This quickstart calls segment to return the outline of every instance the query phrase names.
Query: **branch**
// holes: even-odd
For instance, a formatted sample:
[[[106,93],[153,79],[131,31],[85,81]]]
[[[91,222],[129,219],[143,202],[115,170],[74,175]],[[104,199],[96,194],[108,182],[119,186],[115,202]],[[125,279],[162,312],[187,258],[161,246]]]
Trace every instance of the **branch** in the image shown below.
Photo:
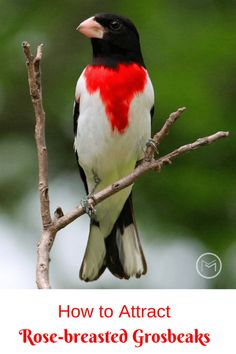
[[[27,59],[28,78],[31,98],[34,109],[36,121],[35,130],[35,135],[37,150],[38,157],[39,179],[39,190],[41,211],[41,215],[43,227],[46,230],[51,223],[52,222],[50,212],[49,200],[48,193],[48,166],[47,151],[45,141],[45,114],[42,103],[41,85],[40,68],[40,63],[42,56],[42,44],[38,46],[36,56],[35,58],[31,55],[30,46],[27,42],[23,42],[23,47],[25,55]]]
[[[181,115],[186,109],[185,107],[181,107],[183,108],[179,108],[176,112],[171,113],[169,117],[167,119],[160,131],[155,134],[152,140],[153,142],[153,144],[149,144],[146,149],[144,159],[146,161],[150,161],[153,159],[155,151],[156,151],[157,147],[158,147],[165,136],[168,135],[169,131],[172,126]]]
[[[25,55],[27,59],[28,77],[31,98],[34,108],[36,121],[35,132],[35,136],[38,155],[39,175],[39,187],[41,215],[43,230],[38,246],[38,253],[36,273],[36,282],[39,289],[50,289],[49,272],[50,252],[54,242],[57,232],[85,213],[83,206],[77,206],[65,215],[60,207],[55,211],[53,220],[51,217],[49,202],[48,187],[48,173],[47,152],[45,142],[45,114],[43,110],[41,88],[40,65],[42,57],[42,45],[38,46],[35,58],[31,55],[30,46],[26,41],[23,45]],[[144,153],[144,158],[142,162],[132,173],[100,191],[88,200],[89,207],[93,208],[99,203],[116,193],[132,184],[141,176],[147,172],[153,170],[160,172],[163,167],[170,164],[174,159],[186,153],[212,143],[222,138],[227,137],[230,133],[221,131],[209,136],[198,139],[192,143],[184,145],[169,153],[155,160],[154,155],[156,148],[167,134],[172,126],[185,110],[183,107],[172,113],[166,121],[161,129],[154,136],[151,144],[148,144]]]
[[[150,161],[145,161],[140,165],[130,174],[105,188],[101,191],[93,195],[93,197],[88,200],[89,207],[93,207],[107,198],[125,188],[131,185],[140,177],[147,172],[153,170],[157,170],[158,172],[166,165],[171,164],[172,160],[189,151],[197,149],[201,147],[212,143],[219,139],[227,137],[230,133],[221,131],[212,135],[197,139],[195,142],[182,146],[168,154],[156,160]],[[61,217],[55,222],[55,226],[57,231],[63,228],[85,213],[83,206],[77,206],[69,212]],[[159,136],[160,132],[164,129],[163,128],[154,136]],[[172,113],[175,114],[176,112]]]
[[[31,98],[35,114],[36,121],[35,128],[35,137],[37,149],[38,163],[39,175],[38,186],[40,201],[40,209],[43,231],[41,239],[38,245],[38,255],[36,275],[37,283],[38,287],[47,287],[47,283],[49,282],[48,275],[48,267],[49,259],[46,251],[51,249],[45,245],[51,237],[48,232],[48,228],[52,226],[52,222],[50,210],[48,190],[48,165],[47,150],[45,142],[45,113],[43,108],[42,97],[40,67],[40,62],[42,58],[42,44],[38,46],[35,58],[32,56],[29,43],[23,42],[22,46],[27,60],[28,80]]]

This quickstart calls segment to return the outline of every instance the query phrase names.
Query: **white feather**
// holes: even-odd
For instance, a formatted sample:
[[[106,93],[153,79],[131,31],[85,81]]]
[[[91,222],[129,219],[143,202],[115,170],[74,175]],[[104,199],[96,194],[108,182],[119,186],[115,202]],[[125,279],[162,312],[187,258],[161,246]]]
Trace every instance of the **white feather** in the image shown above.
[[[140,251],[140,246],[138,240],[138,238],[134,224],[131,224],[125,228],[124,234],[121,235],[117,232],[116,239],[119,252],[119,257],[121,261],[124,271],[128,276],[134,276],[143,274],[144,270],[142,255]]]
[[[85,172],[87,179],[89,191],[93,190],[95,184],[94,179],[94,171],[101,181],[97,187],[95,192],[100,190],[119,179],[130,173],[134,168],[136,163],[142,156],[145,145],[151,133],[150,111],[153,105],[154,99],[153,88],[149,77],[143,93],[136,95],[131,102],[129,112],[129,126],[122,135],[116,130],[113,131],[106,115],[105,109],[98,91],[91,95],[87,92],[85,80],[83,73],[78,81],[76,88],[76,98],[80,100],[80,114],[78,122],[77,134],[75,138],[74,146],[79,156],[79,162]],[[132,185],[102,202],[97,207],[97,220],[99,220],[101,231],[106,238],[109,234],[131,190]]]
[[[96,225],[92,225],[90,228],[90,232],[88,241],[82,267],[81,268],[81,273],[80,275],[82,279],[87,280],[92,280],[97,278],[98,272],[101,268],[104,262],[106,252],[104,238],[100,230]]]

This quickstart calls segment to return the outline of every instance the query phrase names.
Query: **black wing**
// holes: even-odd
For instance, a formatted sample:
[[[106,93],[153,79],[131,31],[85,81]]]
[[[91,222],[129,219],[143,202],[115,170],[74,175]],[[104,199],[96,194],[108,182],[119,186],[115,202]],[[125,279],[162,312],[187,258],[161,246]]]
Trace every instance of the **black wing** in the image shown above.
[[[76,136],[77,132],[77,128],[79,116],[80,111],[79,108],[79,103],[75,101],[74,106],[73,120],[74,136]]]
[[[74,137],[75,137],[77,133],[77,129],[79,116],[80,111],[79,108],[79,102],[75,102],[74,106],[73,123],[74,133]],[[80,166],[79,161],[79,157],[77,151],[75,152],[78,165],[80,174],[82,180],[87,194],[88,194],[88,189],[85,172],[84,171],[82,167]]]
[[[155,110],[154,105],[153,105],[150,112],[151,118],[151,124],[152,122]]]

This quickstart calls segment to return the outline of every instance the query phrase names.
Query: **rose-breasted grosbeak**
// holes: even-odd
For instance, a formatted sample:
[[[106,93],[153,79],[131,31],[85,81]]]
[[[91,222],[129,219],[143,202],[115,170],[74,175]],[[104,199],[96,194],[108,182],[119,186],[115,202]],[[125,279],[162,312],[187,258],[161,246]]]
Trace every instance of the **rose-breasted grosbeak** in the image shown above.
[[[75,136],[74,145],[79,165],[80,172],[87,193],[97,192],[133,171],[138,161],[142,159],[145,145],[151,135],[151,120],[154,110],[154,94],[152,85],[142,57],[137,29],[129,19],[118,15],[101,13],[90,18],[81,23],[77,30],[91,39],[93,52],[93,59],[91,64],[86,67],[78,80],[76,88],[74,111],[74,132]],[[91,216],[89,238],[80,271],[80,278],[86,281],[97,280],[107,267],[115,277],[128,279],[132,276],[139,277],[147,271],[146,262],[140,242],[134,218],[131,193],[132,185],[107,199],[96,206],[96,214]]]

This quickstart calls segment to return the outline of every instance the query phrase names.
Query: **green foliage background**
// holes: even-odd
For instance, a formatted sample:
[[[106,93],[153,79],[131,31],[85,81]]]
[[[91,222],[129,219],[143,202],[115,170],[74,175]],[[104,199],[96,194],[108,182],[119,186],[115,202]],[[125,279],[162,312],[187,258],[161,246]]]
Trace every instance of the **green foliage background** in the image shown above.
[[[161,239],[162,235],[170,242],[180,233],[188,241],[190,237],[201,242],[204,251],[216,252],[224,261],[224,274],[207,286],[214,287],[236,287],[236,275],[232,273],[232,261],[228,264],[227,253],[235,251],[236,206],[236,190],[235,186],[236,166],[235,161],[236,143],[235,139],[236,61],[236,0],[173,0],[125,1],[89,0],[47,1],[25,0],[11,1],[1,0],[0,27],[0,56],[1,60],[0,79],[0,183],[1,213],[11,219],[13,225],[17,220],[18,211],[23,197],[37,188],[37,164],[34,143],[34,125],[33,114],[28,92],[25,64],[21,43],[26,39],[34,49],[38,43],[44,42],[44,56],[42,65],[44,106],[47,118],[47,142],[49,153],[50,181],[63,174],[78,176],[77,168],[73,152],[72,111],[75,83],[83,68],[91,59],[90,42],[74,30],[81,21],[97,12],[116,12],[130,17],[138,27],[140,33],[144,58],[155,88],[156,98],[156,109],[153,132],[160,127],[169,113],[185,105],[187,110],[160,147],[161,154],[206,135],[222,130],[230,130],[230,137],[213,145],[184,156],[158,174],[151,173],[139,180],[135,186],[135,207],[139,225],[149,231],[147,235],[152,243],[152,235]],[[34,235],[36,243],[40,228]],[[27,223],[28,214],[23,222]]]

